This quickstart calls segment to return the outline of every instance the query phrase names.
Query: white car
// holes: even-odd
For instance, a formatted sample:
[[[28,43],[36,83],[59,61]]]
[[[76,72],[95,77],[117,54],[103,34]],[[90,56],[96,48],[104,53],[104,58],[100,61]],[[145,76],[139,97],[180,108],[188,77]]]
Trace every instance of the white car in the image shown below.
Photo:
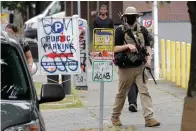
[[[48,16],[57,17],[61,17],[65,16],[65,8],[64,10],[65,2],[63,1],[52,1],[48,7],[40,14],[28,20],[24,23],[24,36],[28,38],[34,39],[37,38],[37,28],[38,18],[46,17]]]

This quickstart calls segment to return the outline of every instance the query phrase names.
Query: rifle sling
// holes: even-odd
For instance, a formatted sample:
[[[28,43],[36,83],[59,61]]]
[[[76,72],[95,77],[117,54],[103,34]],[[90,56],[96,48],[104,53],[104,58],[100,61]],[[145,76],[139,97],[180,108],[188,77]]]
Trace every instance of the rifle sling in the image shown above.
[[[125,31],[124,34],[127,33],[134,41],[136,45],[137,51],[139,49],[140,45],[139,46],[138,42],[133,34],[134,33],[130,30],[132,29],[129,29]],[[124,40],[127,45],[126,39],[125,41],[125,37],[124,39]],[[138,40],[139,40],[139,39],[138,38]],[[139,42],[140,44],[140,41]]]

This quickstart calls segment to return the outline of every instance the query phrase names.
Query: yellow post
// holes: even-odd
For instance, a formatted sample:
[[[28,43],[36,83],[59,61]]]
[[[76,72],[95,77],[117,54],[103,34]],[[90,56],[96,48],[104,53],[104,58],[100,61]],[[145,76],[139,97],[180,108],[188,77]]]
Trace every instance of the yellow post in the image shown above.
[[[187,76],[186,74],[187,78],[186,81],[187,79],[186,84],[186,88],[188,88],[189,77],[190,73],[190,58],[191,48],[191,44],[189,43],[187,43],[186,47],[187,59],[186,60],[187,66],[186,70],[187,68],[186,72]]]
[[[167,40],[167,47],[166,45],[167,51],[167,80],[171,80],[171,59],[170,58],[171,54],[169,53],[171,53],[170,46],[170,40]]]
[[[180,86],[181,77],[180,68],[180,42],[176,42],[176,85],[179,86]]]
[[[162,73],[162,77],[165,78],[166,78],[166,63],[165,60],[166,62],[165,57],[165,43],[164,39],[161,39],[161,63]]]
[[[184,42],[182,42],[181,51],[181,80],[182,78],[181,84],[182,88],[185,88],[186,86],[186,43]]]
[[[176,66],[175,68],[176,65],[175,64],[175,55],[176,57],[175,52],[175,44],[176,44],[173,40],[171,43],[171,81],[174,82],[175,82],[176,78],[175,71]]]

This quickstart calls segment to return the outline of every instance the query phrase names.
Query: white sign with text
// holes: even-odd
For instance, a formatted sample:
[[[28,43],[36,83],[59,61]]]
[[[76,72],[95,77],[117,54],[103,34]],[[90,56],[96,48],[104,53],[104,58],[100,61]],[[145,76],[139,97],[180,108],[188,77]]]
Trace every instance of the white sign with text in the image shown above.
[[[38,43],[39,59],[41,74],[48,75],[56,75],[60,74],[64,75],[73,74],[79,74],[81,73],[80,62],[80,57],[79,38],[78,17],[71,17],[57,18],[47,17],[45,18],[40,18],[38,21],[38,27],[39,27],[37,31],[38,35]]]
[[[92,77],[93,81],[98,82],[111,82],[113,79],[113,62],[111,61],[94,61],[93,64],[93,70]]]

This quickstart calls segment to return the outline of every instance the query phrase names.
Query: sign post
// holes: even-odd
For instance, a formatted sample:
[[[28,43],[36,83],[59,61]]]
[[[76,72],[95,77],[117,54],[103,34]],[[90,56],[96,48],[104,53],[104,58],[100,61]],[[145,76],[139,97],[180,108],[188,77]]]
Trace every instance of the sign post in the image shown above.
[[[114,30],[112,29],[100,29],[96,28],[98,29],[94,29],[93,34],[93,57],[95,61],[94,60],[93,65],[92,78],[94,82],[100,82],[100,110],[99,123],[99,127],[100,131],[103,131],[103,118],[104,96],[104,82],[111,82],[113,79],[113,61],[112,61],[114,56],[113,52],[114,42]]]
[[[100,110],[99,121],[99,125],[100,131],[103,131],[103,112],[104,108],[103,110],[104,104],[104,82],[100,82]]]

